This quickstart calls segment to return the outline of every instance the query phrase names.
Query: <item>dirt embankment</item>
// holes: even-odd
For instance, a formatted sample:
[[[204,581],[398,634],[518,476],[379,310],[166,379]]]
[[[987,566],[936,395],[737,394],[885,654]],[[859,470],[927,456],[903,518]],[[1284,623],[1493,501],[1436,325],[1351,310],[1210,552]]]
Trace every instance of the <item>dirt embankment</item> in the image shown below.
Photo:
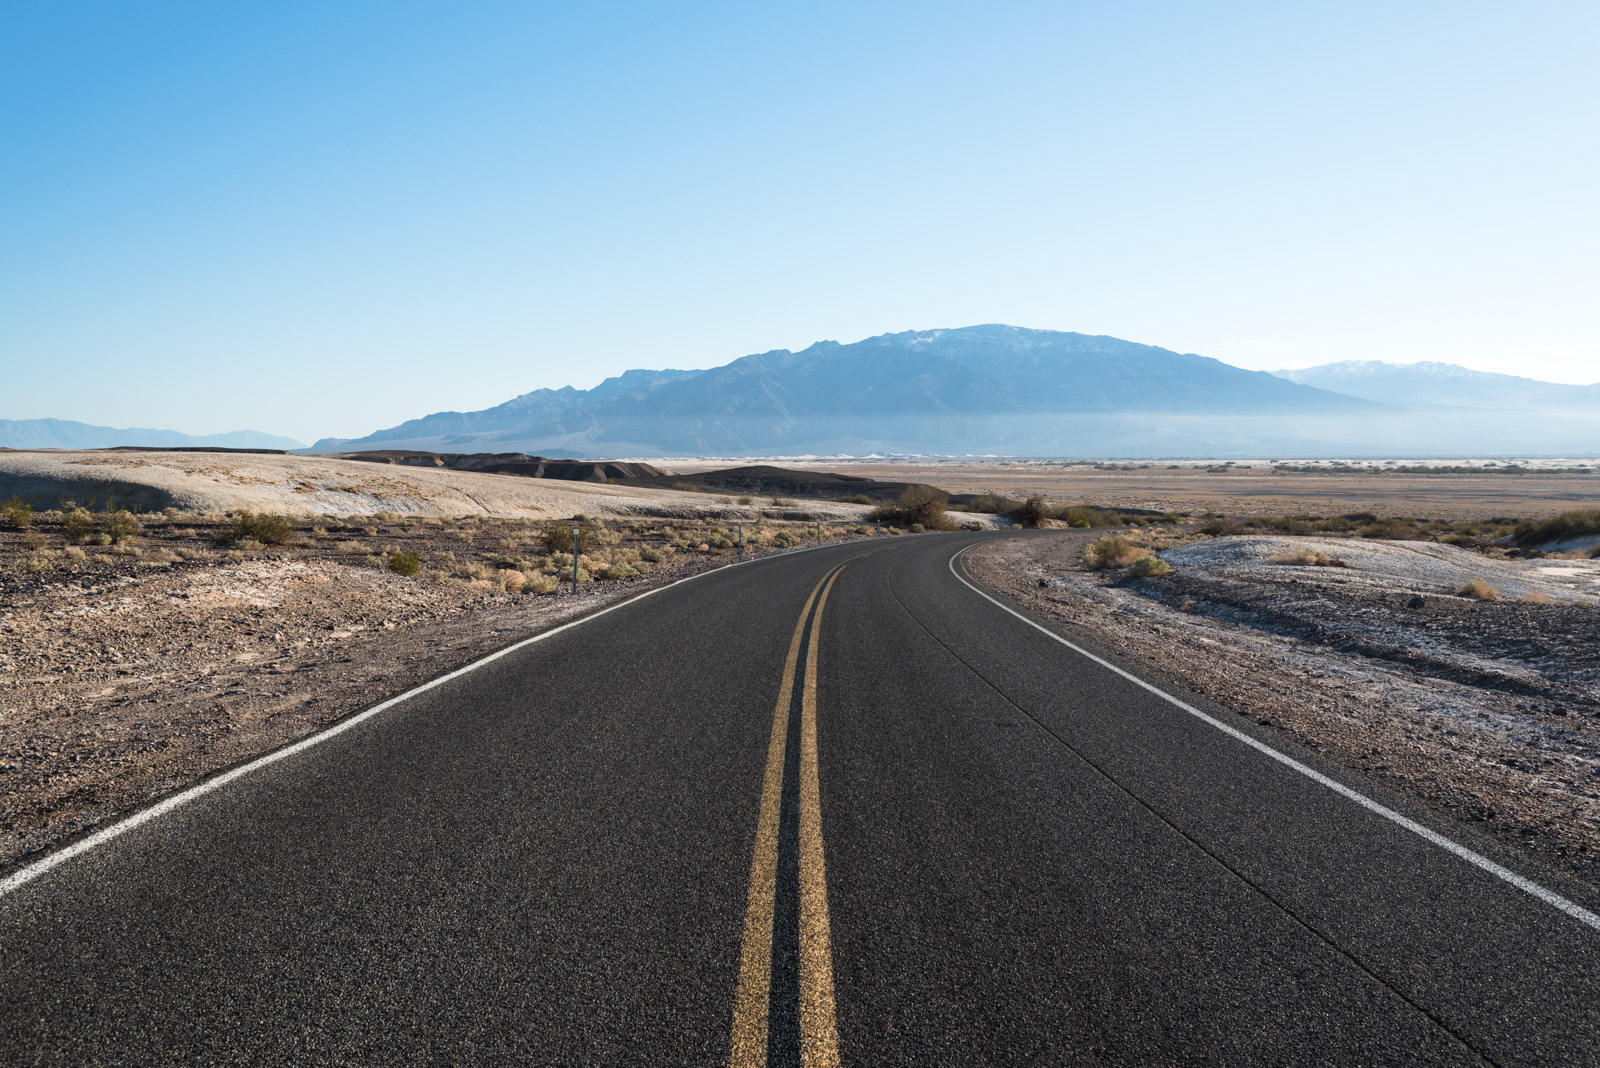
[[[221,514],[244,510],[300,516],[342,516],[384,513],[443,517],[482,515],[545,518],[571,515],[754,518],[763,514],[779,517],[764,500],[744,509],[726,495],[493,473],[315,456],[188,452],[128,452],[109,450],[73,452],[12,452],[0,454],[0,500],[16,496],[42,510],[56,507],[63,498],[83,503],[114,498],[124,506],[150,512],[170,508],[198,514]],[[864,505],[832,501],[804,501],[795,517],[842,521],[860,520],[869,509]]]
[[[1582,879],[1600,886],[1600,655],[1600,566],[1587,561],[1491,561],[1449,546],[1328,539],[1223,538],[1166,551],[1174,573],[1127,582],[1118,572],[1089,570],[1080,559],[1089,534],[1062,533],[996,541],[966,555],[968,570],[984,584],[1091,637],[1096,642],[1288,737],[1307,748]],[[1494,602],[1458,596],[1459,585],[1481,576],[1502,595]],[[1349,566],[1275,563],[1313,549]]]

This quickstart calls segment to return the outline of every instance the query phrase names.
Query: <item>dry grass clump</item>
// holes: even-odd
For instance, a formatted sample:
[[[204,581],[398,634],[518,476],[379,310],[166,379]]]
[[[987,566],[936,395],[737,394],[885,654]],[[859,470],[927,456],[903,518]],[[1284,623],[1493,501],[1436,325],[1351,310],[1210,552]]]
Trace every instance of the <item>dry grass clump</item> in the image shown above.
[[[1348,567],[1343,560],[1307,546],[1303,546],[1280,552],[1269,558],[1271,564],[1325,567]]]
[[[527,582],[527,577],[521,570],[501,569],[496,572],[497,583],[508,593],[517,594],[522,592]]]
[[[1480,601],[1495,601],[1500,599],[1499,591],[1482,578],[1476,578],[1462,585],[1457,591],[1457,595]]]
[[[1539,604],[1553,604],[1554,600],[1542,591],[1535,589],[1529,589],[1522,595],[1521,600],[1526,603]]]
[[[1129,567],[1142,557],[1148,555],[1146,551],[1134,545],[1126,538],[1120,535],[1106,534],[1097,539],[1083,551],[1083,560],[1090,568],[1101,569]]]
[[[1167,574],[1173,570],[1169,563],[1160,557],[1152,554],[1141,557],[1132,564],[1129,573],[1130,577],[1137,578]]]

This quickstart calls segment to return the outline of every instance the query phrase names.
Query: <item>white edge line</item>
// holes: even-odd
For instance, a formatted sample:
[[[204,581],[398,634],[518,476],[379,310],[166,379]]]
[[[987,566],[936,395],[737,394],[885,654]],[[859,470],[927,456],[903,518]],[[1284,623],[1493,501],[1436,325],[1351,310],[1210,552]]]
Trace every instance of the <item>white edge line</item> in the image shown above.
[[[978,595],[1077,653],[1166,701],[1215,728],[1370,811],[1416,834],[1420,837],[1556,908],[1589,927],[1600,932],[1600,916],[1568,899],[1350,788],[1166,692],[1065,638],[986,593],[964,577],[954,565],[969,546],[949,558],[949,569],[957,579]]]
[[[517,642],[365,710],[305,738],[189,788],[114,823],[13,872],[0,881],[0,897],[4,897],[68,861],[160,817],[261,768],[306,751],[357,726],[395,706],[512,653],[684,583],[740,566],[831,546],[821,545],[787,550],[716,567],[646,591],[569,622]]]

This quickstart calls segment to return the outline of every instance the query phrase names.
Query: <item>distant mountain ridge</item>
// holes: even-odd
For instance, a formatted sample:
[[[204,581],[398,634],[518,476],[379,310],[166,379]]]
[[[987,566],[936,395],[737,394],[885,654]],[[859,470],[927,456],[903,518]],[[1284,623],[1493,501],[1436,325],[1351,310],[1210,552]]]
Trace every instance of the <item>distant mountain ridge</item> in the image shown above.
[[[177,446],[204,446],[234,448],[304,449],[306,445],[294,439],[248,430],[196,436],[169,430],[137,428],[120,429],[67,420],[46,418],[27,420],[0,420],[0,447],[19,449],[86,449],[109,448],[126,445],[154,447]]]
[[[1237,447],[1243,439],[1226,425],[1231,417],[1352,418],[1388,410],[1386,406],[1230,366],[1220,361],[1109,337],[993,325],[885,334],[849,344],[822,340],[800,351],[772,350],[701,372],[632,370],[589,391],[540,389],[483,412],[437,412],[361,438],[321,440],[312,451],[391,448],[584,453],[588,455],[752,455],[885,452],[1055,454],[1139,441],[1192,449]],[[1210,431],[1168,425],[1198,421],[1215,424]]]
[[[1445,405],[1488,410],[1515,409],[1558,411],[1569,409],[1600,408],[1600,384],[1578,385],[1552,383],[1511,375],[1479,371],[1450,363],[1434,362],[1396,364],[1379,361],[1343,361],[1295,370],[1281,370],[1274,373],[1287,380],[1353,396],[1376,400],[1406,399],[1411,404]]]

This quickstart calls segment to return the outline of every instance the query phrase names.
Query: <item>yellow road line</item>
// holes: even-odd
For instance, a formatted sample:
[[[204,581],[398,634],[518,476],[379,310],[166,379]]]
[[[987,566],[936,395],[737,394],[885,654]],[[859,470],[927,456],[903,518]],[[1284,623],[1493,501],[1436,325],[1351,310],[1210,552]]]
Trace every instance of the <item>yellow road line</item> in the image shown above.
[[[840,1061],[836,1024],[832,960],[819,790],[816,727],[817,661],[822,616],[830,590],[839,573],[835,571],[821,595],[809,639],[802,701],[799,832],[799,914],[801,1061],[804,1068],[838,1068]]]
[[[764,1068],[766,1062],[778,833],[787,733],[796,669],[805,623],[820,590],[845,566],[841,565],[820,579],[809,595],[795,627],[788,651],[775,711],[764,780],[741,949],[740,972],[735,997],[730,1068]]]

